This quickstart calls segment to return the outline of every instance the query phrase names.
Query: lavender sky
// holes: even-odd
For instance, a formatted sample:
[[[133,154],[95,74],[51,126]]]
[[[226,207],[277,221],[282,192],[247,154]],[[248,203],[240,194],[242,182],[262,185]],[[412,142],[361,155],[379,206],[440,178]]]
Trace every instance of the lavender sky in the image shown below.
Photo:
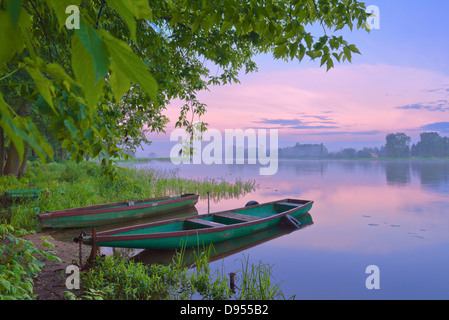
[[[275,128],[279,130],[279,146],[290,146],[296,143],[324,143],[331,152],[347,147],[372,147],[384,145],[387,133],[404,132],[412,137],[412,142],[418,141],[420,131],[437,131],[443,136],[449,136],[449,17],[449,0],[367,0],[366,5],[376,5],[380,11],[380,29],[373,29],[370,33],[360,30],[353,31],[345,30],[341,31],[348,41],[357,45],[362,54],[353,56],[352,63],[344,62],[328,72],[319,67],[319,61],[287,62],[276,60],[268,55],[255,57],[259,72],[240,76],[241,83],[219,87],[213,87],[210,91],[199,94],[200,100],[208,105],[207,112],[201,119],[209,124],[209,128],[220,129]],[[137,152],[137,156],[147,157],[151,151],[160,156],[167,156],[174,143],[169,141],[169,135],[177,119],[182,102],[173,100],[166,112],[171,121],[167,128],[167,135],[151,134],[152,145]]]

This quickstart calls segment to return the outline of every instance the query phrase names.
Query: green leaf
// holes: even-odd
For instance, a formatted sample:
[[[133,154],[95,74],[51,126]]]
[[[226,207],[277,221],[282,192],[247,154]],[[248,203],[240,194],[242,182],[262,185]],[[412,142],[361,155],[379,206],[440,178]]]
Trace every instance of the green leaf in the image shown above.
[[[305,55],[306,51],[305,45],[301,44],[299,46],[299,52],[297,56],[297,59],[300,61],[302,61]]]
[[[29,66],[25,68],[32,78],[38,90],[42,96],[55,113],[56,114],[58,114],[55,108],[53,103],[53,99],[52,95],[50,91],[51,81],[44,77],[44,76],[38,68]]]
[[[127,1],[128,7],[129,5],[132,10],[134,15],[137,19],[146,19],[148,20],[152,19],[152,13],[151,9],[149,5],[149,1],[147,0],[129,0]]]
[[[76,32],[83,45],[92,57],[95,74],[95,83],[106,75],[109,67],[109,59],[106,48],[102,40],[94,28],[83,21],[80,21],[80,29],[76,30]]]
[[[329,56],[327,55],[323,55],[321,59],[320,67],[324,65],[327,61],[329,58]]]
[[[341,58],[342,52],[339,54],[334,52],[333,54],[332,52],[332,54],[339,63]]]
[[[130,10],[128,2],[127,0],[123,1],[117,0],[107,0],[108,4],[117,12],[124,21],[126,24],[134,41],[136,41],[136,22],[133,14],[131,8]]]
[[[92,148],[92,157],[95,157],[101,152],[102,148],[101,144],[97,143],[95,143]]]
[[[48,74],[52,77],[56,79],[64,80],[74,85],[78,85],[75,80],[71,78],[59,64],[54,63],[50,63],[42,68],[43,71]]]
[[[77,132],[78,134],[78,128],[71,122],[73,122],[73,119],[69,117],[69,118],[64,120],[64,123],[67,128],[72,134],[73,138],[76,138]],[[70,121],[71,119],[72,121]]]
[[[98,101],[103,93],[103,87],[105,83],[104,79],[100,79],[100,80],[96,82],[95,79],[94,67],[92,57],[83,45],[76,32],[72,38],[72,69],[75,75],[78,82],[79,82],[83,89],[86,100],[90,110],[93,111],[96,107]]]
[[[311,49],[313,40],[312,35],[311,37],[310,33],[306,33],[308,34],[305,34],[304,39],[306,42],[308,50],[309,49]]]
[[[90,122],[88,118],[85,118],[80,121],[79,122],[80,129],[84,132],[86,132],[88,130]]]
[[[68,148],[72,145],[72,141],[71,140],[66,138],[66,139],[63,140],[61,146],[63,148],[67,148],[65,149],[71,150]]]
[[[107,0],[107,2],[120,16],[124,21],[130,31],[132,39],[136,42],[136,23],[135,18],[140,19],[152,19],[152,14],[147,0]]]
[[[277,46],[274,51],[273,56],[277,59],[281,58],[282,57],[287,53],[288,49],[287,45],[286,44],[282,44],[282,45]]]
[[[349,48],[350,47],[344,47],[343,49],[346,59],[350,62],[351,62],[352,56],[352,54]]]
[[[4,10],[0,10],[0,37],[1,41],[0,50],[0,66],[9,61],[13,57],[16,52],[19,53],[23,50],[24,46],[22,35],[19,28],[15,28],[11,19],[10,15]]]
[[[328,57],[330,58],[327,60],[327,70],[325,71],[328,71],[332,68],[334,67],[334,63],[332,59],[333,58]]]
[[[124,76],[125,74],[129,80],[140,85],[153,101],[157,102],[157,92],[158,86],[156,81],[149,71],[147,66],[131,49],[125,42],[117,39],[105,32],[103,32],[104,40],[110,54],[112,61]]]
[[[12,119],[10,109],[8,105],[3,99],[2,95],[0,93],[0,126],[4,131],[6,135],[14,144],[18,153],[20,159],[22,159],[24,153],[24,149],[23,138],[24,133],[22,129],[16,125],[15,121]]]
[[[111,65],[111,75],[109,79],[110,84],[112,88],[112,91],[116,100],[117,104],[123,96],[127,91],[129,91],[131,83],[125,73],[124,75],[118,65],[114,62],[112,62]]]
[[[53,110],[48,104],[42,96],[42,94],[39,94],[36,99],[34,104],[38,109],[39,112],[43,114],[48,116],[49,115],[51,116],[53,113],[54,115]]]
[[[24,118],[16,116],[14,119],[12,119],[2,116],[0,120],[0,125],[4,130],[6,134],[11,140],[14,144],[18,153],[20,159],[22,160],[24,152],[24,140],[35,150],[37,154],[44,163],[45,161],[45,156],[53,157],[53,151],[51,147],[47,142],[42,139],[40,134],[35,125],[30,118]],[[0,106],[2,103],[0,100]]]
[[[349,46],[349,50],[355,53],[361,54],[357,47],[353,44],[352,44],[350,45]]]
[[[13,26],[16,27],[18,23],[20,14],[21,12],[21,8],[23,1],[24,0],[8,0],[6,4],[6,8],[11,20]]]
[[[335,26],[334,32],[344,28],[346,25],[344,22],[339,23],[336,27]]]
[[[223,33],[228,30],[232,28],[233,24],[232,21],[224,20],[222,23],[221,30],[220,28],[220,33]]]

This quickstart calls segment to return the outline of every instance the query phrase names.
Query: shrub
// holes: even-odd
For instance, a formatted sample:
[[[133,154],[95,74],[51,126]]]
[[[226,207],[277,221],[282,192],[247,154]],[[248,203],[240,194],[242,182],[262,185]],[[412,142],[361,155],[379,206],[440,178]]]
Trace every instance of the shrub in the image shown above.
[[[6,224],[0,224],[0,300],[25,300],[34,298],[33,287],[33,279],[41,270],[44,264],[37,259],[36,256],[42,256],[51,261],[55,261],[59,260],[51,251],[47,252],[36,248],[32,242],[20,237],[26,234],[25,229],[16,228]],[[44,241],[44,246],[53,246],[48,241]]]

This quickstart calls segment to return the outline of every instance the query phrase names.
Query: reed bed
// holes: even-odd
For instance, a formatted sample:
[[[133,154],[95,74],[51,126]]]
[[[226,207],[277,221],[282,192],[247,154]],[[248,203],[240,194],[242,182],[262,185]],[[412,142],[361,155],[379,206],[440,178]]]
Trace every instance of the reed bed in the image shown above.
[[[249,257],[244,257],[242,261],[242,268],[236,272],[237,284],[231,284],[225,272],[218,270],[213,271],[209,264],[210,249],[197,251],[194,268],[189,268],[183,263],[184,253],[179,251],[173,258],[173,262],[168,265],[153,264],[149,265],[131,260],[122,259],[117,256],[98,258],[95,268],[84,274],[82,279],[83,287],[76,295],[72,292],[66,292],[68,298],[75,300],[105,299],[110,300],[204,300],[282,300],[286,299],[278,284],[274,283],[271,271],[272,266],[261,263],[255,264],[249,262]]]

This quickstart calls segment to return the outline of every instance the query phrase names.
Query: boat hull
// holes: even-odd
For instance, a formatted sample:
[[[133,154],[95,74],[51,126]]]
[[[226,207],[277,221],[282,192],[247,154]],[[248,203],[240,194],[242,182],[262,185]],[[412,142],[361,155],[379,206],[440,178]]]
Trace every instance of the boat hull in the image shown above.
[[[254,247],[264,243],[310,226],[313,225],[313,220],[310,214],[306,213],[296,218],[301,225],[297,228],[287,228],[283,225],[278,225],[261,231],[255,232],[245,236],[235,238],[220,242],[214,242],[212,250],[208,251],[209,255],[208,256],[209,262],[217,261],[232,255]],[[173,256],[176,255],[176,252],[180,252],[179,249],[146,249],[131,258],[137,262],[142,262],[149,265],[154,264],[163,264],[167,265],[173,262]],[[198,247],[190,247],[192,248],[181,249],[183,256],[182,261],[184,265],[192,265],[196,262],[196,258],[198,255]],[[207,245],[206,248],[200,247],[200,250],[208,249]]]
[[[245,222],[239,221],[233,221],[225,216],[242,213],[247,213],[251,210],[252,213],[262,215],[264,210],[269,211],[267,205],[275,206],[275,202],[256,206],[250,209],[240,209],[212,214],[180,219],[175,219],[163,222],[149,224],[144,226],[137,226],[113,230],[97,233],[96,239],[98,246],[150,249],[171,249],[187,247],[201,246],[216,242],[224,241],[264,230],[279,224],[286,215],[297,218],[309,212],[314,202],[309,201],[300,206],[297,206],[278,214],[263,216]],[[204,227],[188,230],[187,224],[191,224],[192,221],[197,221],[200,219],[207,219],[211,225],[218,222],[218,226]],[[88,238],[84,242],[90,246],[92,238]],[[145,233],[146,230],[155,230],[159,232]],[[230,225],[222,225],[225,221]]]
[[[183,196],[167,198],[157,198],[144,200],[134,203],[122,202],[118,203],[65,210],[41,214],[38,215],[42,228],[63,228],[86,227],[94,227],[109,224],[144,218],[161,214],[185,209],[195,206],[198,200],[198,195],[183,195]]]

